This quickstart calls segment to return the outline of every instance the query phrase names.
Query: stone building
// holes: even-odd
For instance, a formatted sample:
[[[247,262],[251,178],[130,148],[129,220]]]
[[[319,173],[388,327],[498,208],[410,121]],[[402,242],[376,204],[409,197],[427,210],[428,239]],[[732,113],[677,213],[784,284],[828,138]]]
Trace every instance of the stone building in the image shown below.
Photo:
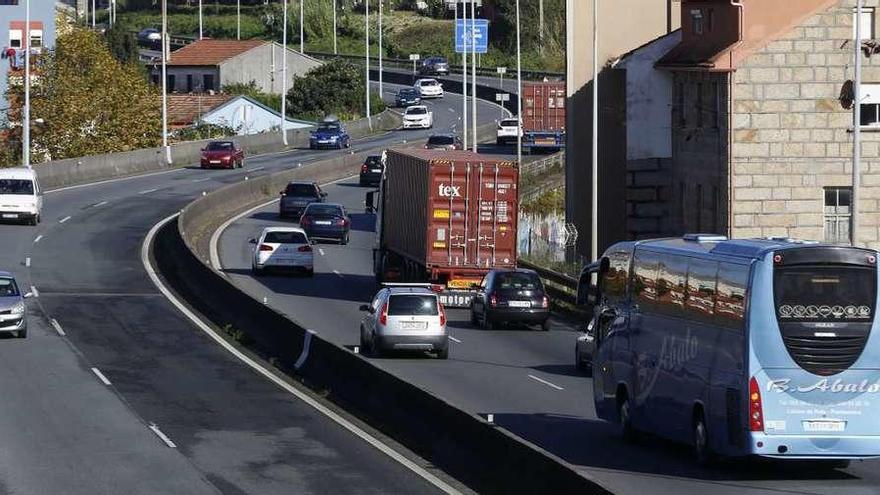
[[[671,155],[648,174],[636,163],[628,160],[627,215],[628,236],[633,238],[711,230],[737,237],[785,236],[839,243],[850,243],[854,112],[850,86],[854,77],[855,0],[801,0],[794,2],[743,0],[740,6],[727,0],[684,0],[682,4],[682,40],[655,63],[656,74],[668,80],[672,91],[657,91],[651,104],[669,107]],[[859,244],[880,248],[880,158],[880,55],[874,54],[878,0],[868,0],[861,20],[863,33],[862,144]],[[638,106],[626,109],[628,121],[641,112]],[[652,210],[657,221],[651,225],[642,214]],[[653,187],[654,195],[644,193]]]

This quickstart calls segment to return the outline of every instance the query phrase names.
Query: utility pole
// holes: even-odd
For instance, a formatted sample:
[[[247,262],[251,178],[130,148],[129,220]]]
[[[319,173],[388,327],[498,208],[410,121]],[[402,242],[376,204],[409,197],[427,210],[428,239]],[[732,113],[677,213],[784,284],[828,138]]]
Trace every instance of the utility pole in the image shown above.
[[[463,128],[462,149],[468,149],[468,110],[467,106],[468,98],[468,90],[467,86],[468,78],[467,55],[468,55],[467,46],[467,42],[469,38],[467,28],[467,4],[463,3],[466,0],[462,0],[462,33],[463,37],[462,66],[463,70],[462,85],[462,91],[463,107],[462,114]],[[456,8],[458,3],[457,1]]]
[[[30,0],[25,0],[25,34],[24,38],[25,52],[24,96],[22,138],[22,151],[23,167],[31,169],[30,156],[30,57],[31,47],[30,24]]]
[[[598,18],[599,0],[593,0],[593,89],[592,140],[591,185],[591,260],[598,260],[598,169],[599,165],[598,160],[598,129],[599,121],[598,117],[599,109],[598,107],[599,103],[598,91],[599,85],[598,58],[599,54],[598,49]]]
[[[284,146],[288,146],[288,140],[286,128],[286,119],[287,65],[287,36],[288,14],[288,4],[289,0],[283,0],[283,18],[282,41],[282,83],[281,88],[282,92],[281,107],[281,116],[280,114],[281,123],[282,141]]]
[[[92,0],[92,29],[96,28],[96,0]]]
[[[521,58],[521,35],[520,12],[520,0],[516,0],[516,36],[517,58],[517,114],[518,122],[517,145],[517,164],[522,165],[522,81]]]
[[[203,39],[203,23],[202,0],[199,0],[198,6],[199,10],[199,40]]]
[[[378,86],[380,98],[382,98],[384,94],[383,87],[383,33],[382,29],[383,13],[383,6],[384,0],[379,0],[378,34],[378,46],[379,54],[378,65],[379,69],[378,80]]]
[[[168,91],[167,84],[167,62],[169,47],[167,28],[167,0],[162,0],[162,71],[162,141],[165,152],[166,164],[172,164],[171,151],[168,140],[168,108],[167,95]]]
[[[366,114],[370,131],[372,128],[370,94],[370,82],[369,78],[370,64],[369,29],[370,28],[369,19],[369,1],[365,0],[365,75],[366,109]]]
[[[472,104],[472,119],[471,123],[472,131],[472,145],[474,154],[478,151],[477,126],[477,107],[476,84],[476,74],[477,70],[476,59],[476,4],[475,0],[471,0],[471,28],[472,56],[471,62],[472,78],[472,90],[471,94]]]
[[[241,40],[241,0],[237,0],[237,40]]]
[[[337,39],[337,0],[333,0],[333,46],[334,54],[338,54]]]
[[[856,7],[854,55],[855,59],[854,103],[853,148],[852,183],[851,214],[852,221],[851,230],[851,243],[854,247],[858,243],[859,223],[859,200],[861,149],[861,96],[862,64],[862,35],[861,22],[863,11],[863,0],[857,0]]]
[[[544,50],[545,29],[544,28],[545,23],[544,20],[544,0],[539,0],[539,49],[542,54]]]
[[[299,35],[300,39],[300,53],[304,55],[304,0],[300,0],[300,31]]]

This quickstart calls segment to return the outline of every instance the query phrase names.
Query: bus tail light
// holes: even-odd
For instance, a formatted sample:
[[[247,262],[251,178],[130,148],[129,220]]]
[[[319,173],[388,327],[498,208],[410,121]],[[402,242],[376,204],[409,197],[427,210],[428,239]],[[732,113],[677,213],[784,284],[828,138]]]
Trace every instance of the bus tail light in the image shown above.
[[[387,324],[388,310],[388,303],[386,302],[383,306],[381,311],[380,314],[379,320],[380,324],[385,325]]]
[[[757,381],[755,377],[751,377],[749,384],[749,419],[750,431],[755,432],[764,432],[764,422],[760,389]]]

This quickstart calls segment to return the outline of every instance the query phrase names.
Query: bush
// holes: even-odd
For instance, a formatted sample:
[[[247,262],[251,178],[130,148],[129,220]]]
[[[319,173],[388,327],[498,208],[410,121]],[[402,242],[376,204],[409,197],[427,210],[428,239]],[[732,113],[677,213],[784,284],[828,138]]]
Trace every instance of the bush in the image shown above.
[[[287,110],[288,116],[306,120],[317,121],[329,114],[334,114],[342,120],[354,120],[364,116],[365,102],[364,88],[365,84],[363,68],[341,59],[336,59],[312,70],[302,77],[296,77],[292,88],[288,91]],[[371,97],[372,113],[379,113],[386,108],[378,94]]]

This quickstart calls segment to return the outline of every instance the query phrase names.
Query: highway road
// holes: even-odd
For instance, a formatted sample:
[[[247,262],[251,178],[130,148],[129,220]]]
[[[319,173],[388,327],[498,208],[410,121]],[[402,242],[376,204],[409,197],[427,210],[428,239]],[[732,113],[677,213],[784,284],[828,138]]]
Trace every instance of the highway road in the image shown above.
[[[526,328],[486,331],[471,327],[466,310],[451,310],[449,328],[452,339],[449,361],[434,360],[418,354],[372,360],[375,364],[473,413],[494,415],[495,422],[577,466],[584,473],[617,494],[675,494],[701,491],[714,494],[880,494],[880,461],[856,462],[849,470],[819,471],[809,464],[729,462],[708,470],[696,467],[688,448],[653,440],[634,446],[622,443],[613,425],[597,420],[592,402],[592,380],[574,369],[574,346],[577,334],[572,325],[557,320],[548,334]],[[248,213],[230,225],[219,238],[218,247],[221,268],[241,288],[308,328],[340,345],[354,346],[359,343],[360,304],[368,303],[377,289],[371,269],[373,239],[373,218],[362,213],[365,188],[359,188],[353,179],[324,188],[329,194],[328,201],[342,203],[352,213],[353,231],[349,245],[320,244],[317,253],[314,279],[272,276],[255,278],[250,275],[250,247],[246,242],[265,226],[286,224],[278,221],[275,204]]]
[[[340,152],[300,150],[246,158],[244,170],[206,171],[191,167],[48,193],[41,226],[0,225],[0,267],[13,271],[22,285],[35,288],[39,296],[29,302],[30,330],[28,339],[0,338],[0,382],[5,398],[0,404],[0,493],[131,494],[180,493],[436,493],[438,488],[241,363],[198,330],[165,299],[147,278],[140,254],[147,230],[203,193],[223,185],[327,157]],[[353,144],[354,151],[392,146],[404,139],[424,139],[431,131],[388,132]],[[457,124],[461,98],[449,94],[445,100],[432,101],[438,128],[447,129]],[[485,122],[496,118],[497,107],[481,103]]]

